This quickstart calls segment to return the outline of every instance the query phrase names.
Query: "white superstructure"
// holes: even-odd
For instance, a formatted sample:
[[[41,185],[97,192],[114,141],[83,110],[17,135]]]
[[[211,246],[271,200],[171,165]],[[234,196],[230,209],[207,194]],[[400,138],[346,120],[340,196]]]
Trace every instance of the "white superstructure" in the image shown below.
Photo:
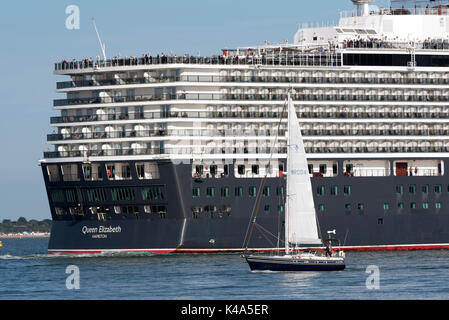
[[[362,14],[343,14],[337,27],[301,29],[296,33],[293,45],[269,45],[223,51],[220,56],[210,57],[143,56],[109,60],[63,62],[56,65],[55,74],[71,76],[70,81],[58,83],[58,92],[66,94],[66,99],[56,100],[54,106],[62,115],[51,119],[55,132],[47,138],[56,150],[45,153],[44,162],[102,161],[132,159],[155,160],[159,159],[190,160],[197,164],[222,159],[217,169],[223,171],[225,161],[235,161],[246,168],[235,172],[236,177],[263,176],[267,169],[276,177],[280,170],[278,164],[271,168],[251,169],[252,165],[268,159],[287,91],[291,89],[303,131],[308,158],[330,159],[320,170],[321,174],[333,176],[334,158],[374,158],[358,174],[390,175],[390,166],[375,158],[394,157],[412,157],[420,159],[449,153],[449,42],[449,13],[447,5],[434,8],[411,8],[407,13],[402,9],[382,9],[366,12],[366,4]],[[363,65],[366,54],[378,57],[388,54],[401,56],[402,64]],[[422,174],[438,174],[442,168],[438,161],[422,162]],[[282,134],[274,153],[276,158],[284,160],[286,153],[286,137]],[[280,127],[281,133],[287,129],[285,121]],[[437,63],[441,59],[441,65],[423,65]]]
[[[352,11],[341,11],[338,26],[309,28],[300,28],[294,36],[294,44],[300,46],[319,46],[332,44],[336,46],[341,45],[345,42],[357,40],[375,40],[396,43],[401,43],[405,44],[410,42],[423,43],[433,40],[445,41],[449,41],[449,9],[447,6],[425,7],[426,1],[402,1],[399,3],[406,2],[413,4],[411,8],[383,9],[376,7],[368,7],[372,1],[362,0],[354,0],[353,2],[363,5],[363,10],[359,9]],[[415,2],[421,4],[421,7],[414,7]]]

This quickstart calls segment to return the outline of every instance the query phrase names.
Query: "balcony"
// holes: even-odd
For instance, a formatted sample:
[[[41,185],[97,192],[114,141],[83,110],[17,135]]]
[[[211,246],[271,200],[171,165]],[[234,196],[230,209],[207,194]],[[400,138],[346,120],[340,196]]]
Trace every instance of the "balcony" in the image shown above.
[[[297,76],[273,76],[269,75],[265,76],[207,76],[203,75],[193,76],[159,77],[123,79],[96,80],[72,81],[57,82],[57,89],[78,88],[104,86],[142,84],[173,82],[208,83],[287,83],[310,84],[384,84],[421,85],[426,85],[449,84],[449,79],[440,77],[432,78],[394,77],[371,77],[372,73],[363,77],[352,77],[327,76],[322,77],[312,76],[303,76],[298,74]]]
[[[104,104],[118,103],[137,102],[168,101],[178,100],[207,101],[213,100],[236,101],[275,101],[284,102],[288,96],[283,93],[186,93],[168,94],[161,94],[138,95],[128,96],[83,98],[61,99],[54,100],[54,107],[77,105]],[[293,101],[326,101],[333,102],[342,101],[346,102],[369,101],[392,102],[449,102],[449,95],[444,95],[422,94],[418,95],[396,94],[384,93],[380,92],[375,95],[357,95],[353,90],[351,94],[331,93],[306,93],[298,92],[292,95]]]

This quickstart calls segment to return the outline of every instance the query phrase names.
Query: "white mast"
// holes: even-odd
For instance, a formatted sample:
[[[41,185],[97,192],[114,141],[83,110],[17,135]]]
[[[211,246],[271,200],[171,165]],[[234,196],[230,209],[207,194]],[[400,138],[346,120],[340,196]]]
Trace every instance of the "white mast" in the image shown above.
[[[92,18],[93,23],[97,36],[102,52],[104,60],[104,61],[108,60],[106,58],[105,45],[106,44],[102,43],[98,30],[96,26],[94,18]]]
[[[286,191],[286,203],[284,208],[285,212],[285,218],[284,216],[285,224],[285,254],[288,255],[290,251],[289,248],[289,219],[288,204],[289,198],[290,196],[288,192],[289,188],[288,181],[289,181],[290,169],[290,163],[289,159],[290,149],[289,147],[291,142],[290,139],[291,125],[290,127],[291,111],[291,102],[290,91],[288,91],[288,97],[287,106],[288,110],[287,115],[287,151],[287,168]]]

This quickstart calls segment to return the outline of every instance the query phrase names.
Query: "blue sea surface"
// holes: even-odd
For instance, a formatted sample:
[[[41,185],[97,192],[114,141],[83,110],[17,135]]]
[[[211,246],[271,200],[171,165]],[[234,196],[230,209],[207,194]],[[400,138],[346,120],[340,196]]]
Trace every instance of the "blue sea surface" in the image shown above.
[[[52,300],[57,299],[72,300],[76,299],[127,300],[154,299],[161,300],[294,300],[323,299],[327,300],[382,299],[392,300],[431,299],[447,300],[449,296],[449,251],[369,252],[346,252],[347,268],[343,271],[319,273],[315,272],[293,273],[267,272],[251,272],[245,260],[238,254],[175,254],[163,255],[134,253],[129,254],[68,255],[47,253],[48,238],[39,239],[2,239],[3,245],[0,249],[0,299],[32,300],[37,299]],[[76,266],[79,271],[79,289],[69,289],[66,283],[73,273],[65,273],[68,266]]]

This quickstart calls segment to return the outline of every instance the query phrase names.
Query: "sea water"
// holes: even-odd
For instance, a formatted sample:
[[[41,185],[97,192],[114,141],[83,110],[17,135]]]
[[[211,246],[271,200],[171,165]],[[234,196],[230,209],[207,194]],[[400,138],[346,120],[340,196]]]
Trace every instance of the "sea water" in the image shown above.
[[[0,299],[49,299],[97,299],[106,300],[115,299],[134,300],[138,299],[165,300],[252,300],[361,299],[386,299],[390,300],[405,299],[449,299],[449,251],[369,252],[346,252],[346,267],[345,271],[289,273],[275,272],[251,272],[245,260],[238,254],[172,254],[166,255],[135,253],[125,254],[69,255],[47,253],[48,238],[40,239],[2,239],[3,245],[0,249]]]

